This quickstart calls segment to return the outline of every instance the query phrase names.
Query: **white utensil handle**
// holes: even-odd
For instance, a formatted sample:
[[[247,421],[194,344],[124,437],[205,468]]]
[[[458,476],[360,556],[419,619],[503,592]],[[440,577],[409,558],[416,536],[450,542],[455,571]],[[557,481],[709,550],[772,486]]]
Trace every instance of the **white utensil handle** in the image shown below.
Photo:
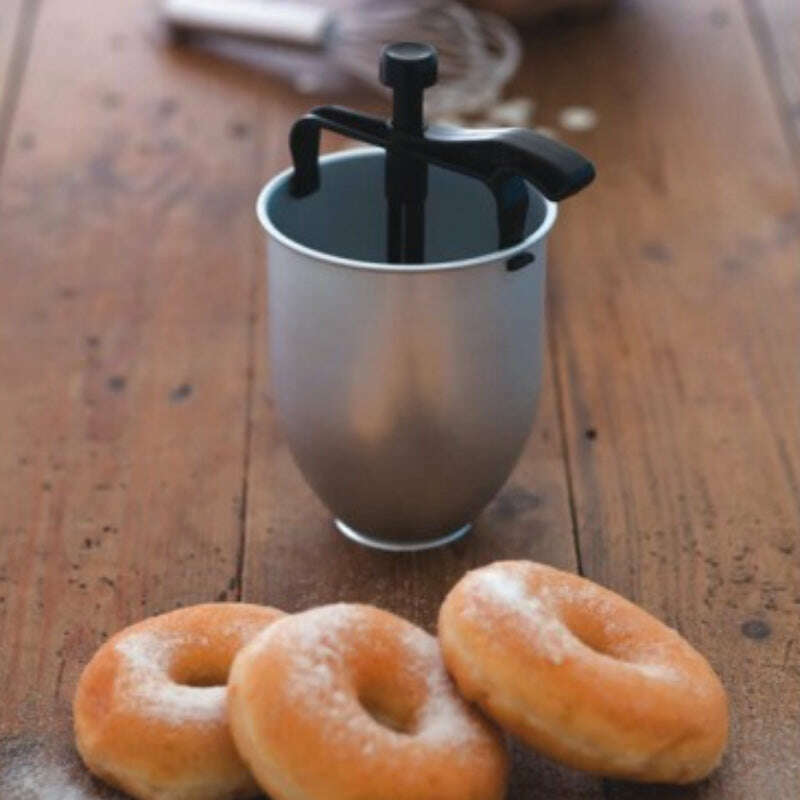
[[[165,0],[162,13],[170,23],[179,27],[282,41],[297,45],[316,46],[324,44],[325,37],[333,21],[333,17],[329,9],[308,3],[276,2],[269,0]]]

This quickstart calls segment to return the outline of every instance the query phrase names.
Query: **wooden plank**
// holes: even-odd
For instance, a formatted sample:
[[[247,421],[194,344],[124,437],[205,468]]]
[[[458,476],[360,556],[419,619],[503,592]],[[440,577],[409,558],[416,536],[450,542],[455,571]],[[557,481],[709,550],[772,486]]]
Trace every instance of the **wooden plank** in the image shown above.
[[[3,159],[7,144],[8,130],[10,126],[23,67],[27,28],[22,24],[25,8],[24,0],[5,0],[0,15],[0,170],[2,170]]]
[[[346,540],[333,527],[331,516],[308,487],[293,462],[273,408],[268,364],[266,320],[260,300],[255,347],[255,382],[248,480],[247,539],[243,577],[244,596],[246,600],[271,604],[292,611],[335,601],[366,602],[394,611],[433,631],[439,606],[448,589],[467,569],[501,558],[531,558],[572,570],[577,567],[553,381],[549,364],[545,366],[543,391],[534,432],[515,472],[468,537],[444,549],[410,554],[390,554],[367,549]],[[515,746],[513,780],[509,800],[529,800],[534,787],[545,797],[584,798],[599,796],[599,781],[558,767]],[[284,135],[302,105],[281,116],[271,115],[274,127],[281,131],[278,148],[286,161]],[[266,175],[274,170],[274,153],[265,164]],[[328,147],[338,145],[337,139],[330,139]]]
[[[0,672],[5,696],[0,711],[0,796],[14,799],[107,796],[79,765],[73,754],[69,704],[81,667],[107,635],[133,620],[183,604],[237,596],[250,328],[248,317],[256,255],[252,211],[260,137],[256,136],[262,79],[203,57],[170,53],[162,44],[153,5],[136,2],[97,4],[91,0],[50,0],[42,9],[10,141],[28,140],[31,146],[11,149],[0,187],[0,297],[0,345],[2,445],[0,449]]]
[[[781,108],[781,112],[795,157],[800,165],[800,5],[794,0],[744,0],[756,40],[759,45],[767,73],[773,84]]]
[[[19,26],[23,5],[23,0],[7,0],[0,15],[0,100],[4,97],[10,78],[10,68],[15,47],[18,40]]]
[[[94,7],[85,61],[68,78],[60,34],[85,36],[79,6],[51,0],[14,132],[34,132],[37,144],[25,158],[15,152],[0,193],[1,291],[10,302],[0,326],[0,367],[7,379],[0,418],[11,423],[0,456],[4,503],[0,580],[0,674],[10,688],[0,721],[0,795],[18,797],[101,795],[69,754],[68,696],[81,665],[102,635],[134,617],[227,590],[239,527],[233,501],[244,455],[248,326],[253,255],[260,249],[250,217],[257,143],[241,133],[255,124],[255,87],[237,70],[202,70],[202,59],[158,59],[137,37],[134,57],[124,31],[150,29],[149,10]],[[567,400],[568,440],[587,570],[663,615],[707,651],[734,693],[735,744],[720,776],[694,791],[605,785],[609,797],[719,797],[792,796],[792,774],[798,734],[782,701],[798,694],[790,591],[796,583],[797,369],[786,352],[797,339],[796,300],[794,191],[786,182],[786,160],[740,16],[731,4],[721,28],[707,6],[678,8],[629,6],[601,27],[549,34],[531,48],[527,66],[547,115],[564,102],[589,101],[601,111],[601,128],[586,141],[601,165],[601,184],[566,207],[554,243],[554,318],[558,374]],[[246,597],[296,608],[338,598],[375,600],[430,627],[438,600],[463,569],[494,558],[523,555],[574,566],[564,540],[571,530],[557,436],[552,396],[544,398],[537,433],[516,476],[473,538],[440,553],[396,558],[359,550],[350,557],[292,466],[270,410],[263,330],[258,329],[248,480],[250,541],[245,565]],[[587,797],[597,784],[523,756],[512,797]],[[295,113],[278,89],[266,109],[274,132]],[[279,166],[283,143],[269,138],[260,161],[266,175]],[[51,110],[99,101],[102,112],[54,117]],[[103,62],[103,39],[132,58]],[[144,147],[111,148],[124,130]],[[742,107],[760,111],[761,127],[738,117]],[[715,49],[702,22],[727,38]],[[97,76],[111,74],[120,85],[102,86]],[[733,174],[730,164],[754,164]]]
[[[694,789],[645,789],[607,782],[607,797],[690,797],[739,798],[796,796],[800,785],[800,740],[796,699],[800,693],[800,591],[800,414],[798,197],[791,160],[747,24],[738,3],[677,1],[670,3],[628,2],[597,25],[570,29],[552,28],[542,34],[526,66],[537,79],[542,124],[553,124],[560,106],[583,102],[599,111],[597,130],[570,138],[595,157],[600,171],[597,184],[565,208],[553,249],[553,321],[557,368],[564,390],[567,442],[585,573],[639,602],[685,633],[720,671],[732,700],[732,740],[721,771]]]

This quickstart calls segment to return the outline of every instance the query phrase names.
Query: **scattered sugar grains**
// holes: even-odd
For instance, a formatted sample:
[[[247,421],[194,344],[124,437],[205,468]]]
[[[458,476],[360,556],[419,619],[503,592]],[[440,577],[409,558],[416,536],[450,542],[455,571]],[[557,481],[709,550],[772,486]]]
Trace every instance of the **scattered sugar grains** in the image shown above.
[[[9,787],[10,795],[3,795],[4,800],[84,800],[88,795],[86,785],[86,777],[82,769],[76,773],[77,764],[73,765],[61,753],[49,753],[43,747],[21,739],[10,739],[11,750],[0,754],[0,787]]]
[[[535,109],[535,102],[526,97],[519,97],[495,104],[487,113],[488,121],[502,127],[529,127],[532,121]]]
[[[362,749],[365,756],[376,753],[374,738],[374,722],[361,705],[345,672],[345,654],[349,648],[360,647],[371,638],[370,625],[363,631],[365,623],[360,610],[340,604],[296,616],[284,644],[291,660],[287,689],[294,704],[307,709],[319,717],[319,723],[327,728],[326,735],[333,739],[341,735],[358,737],[363,740]],[[408,669],[427,685],[427,699],[418,712],[413,738],[439,744],[462,745],[480,733],[456,692],[442,662],[437,643],[433,637],[409,625],[401,634],[401,641],[406,657],[398,669]],[[406,746],[410,740],[405,736],[398,738],[387,730],[387,734],[399,746]],[[274,633],[280,638],[281,631],[276,628]]]
[[[564,108],[559,112],[558,119],[560,126],[566,130],[574,132],[586,132],[595,128],[598,122],[598,115],[594,110],[588,107],[580,106],[569,106]]]
[[[574,652],[579,646],[579,642],[564,624],[551,612],[545,606],[540,598],[529,594],[521,578],[496,569],[477,572],[473,577],[478,594],[493,604],[496,611],[520,615],[523,619],[520,631],[531,631],[530,641],[541,653],[544,658],[554,664],[561,664],[569,653]],[[468,613],[476,614],[486,623],[491,624],[491,617],[484,604],[478,603],[467,607]]]
[[[430,743],[442,744],[447,743],[453,746],[466,745],[478,732],[452,682],[444,666],[436,639],[423,631],[412,627],[403,636],[403,641],[414,668],[427,685],[427,697],[423,706],[419,711],[417,734]],[[460,754],[467,750],[459,750]]]
[[[167,675],[171,654],[186,640],[182,636],[158,634],[151,631],[141,631],[124,637],[114,647],[124,660],[126,668],[116,677],[115,696],[135,705],[135,709],[138,713],[175,723],[212,721],[222,715],[225,701],[225,686],[197,687],[177,684]]]
[[[530,641],[549,662],[559,665],[570,655],[577,656],[588,647],[569,630],[550,608],[553,599],[584,604],[594,614],[603,619],[602,623],[608,631],[624,632],[613,618],[615,608],[613,603],[597,586],[585,585],[575,588],[559,585],[552,588],[544,585],[536,596],[529,593],[521,577],[498,570],[485,570],[474,574],[475,588],[484,602],[472,604],[465,609],[484,624],[492,624],[491,612],[487,610],[486,601],[494,604],[494,613],[519,615],[521,619],[520,631],[530,631]],[[647,659],[615,660],[647,677],[668,682],[681,681],[680,673],[665,663],[666,653],[654,651],[651,646],[649,653],[641,652],[640,656],[650,655]]]
[[[450,114],[436,116],[431,120],[436,124],[459,127],[479,128],[520,127],[526,128],[532,126],[536,104],[532,99],[525,97],[516,97],[504,101],[500,101],[489,107],[477,115],[471,115],[466,118],[458,115]]]
[[[341,678],[348,635],[360,640],[358,614],[345,604],[336,604],[324,608],[298,614],[285,626],[277,625],[259,640],[266,645],[279,647],[286,653],[290,666],[286,690],[293,706],[319,718],[319,724],[326,729],[326,736],[331,742],[350,731],[361,730],[363,710],[355,697]]]

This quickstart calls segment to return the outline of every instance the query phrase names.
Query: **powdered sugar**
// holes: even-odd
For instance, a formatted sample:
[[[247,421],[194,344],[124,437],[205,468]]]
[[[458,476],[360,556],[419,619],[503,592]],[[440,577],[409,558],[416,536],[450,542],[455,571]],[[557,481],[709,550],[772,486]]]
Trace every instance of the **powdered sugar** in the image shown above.
[[[385,757],[388,748],[404,749],[413,742],[422,742],[430,746],[451,745],[455,750],[483,733],[466,705],[457,693],[445,669],[435,638],[406,622],[398,619],[389,623],[375,617],[371,610],[356,605],[338,604],[320,608],[295,616],[290,624],[276,625],[260,635],[257,647],[279,647],[289,658],[291,667],[286,684],[287,699],[293,707],[314,716],[331,746],[348,741],[359,748],[362,757]],[[399,731],[380,723],[363,707],[359,698],[359,672],[353,666],[361,652],[376,648],[399,646],[394,668],[398,671],[398,684],[417,685],[421,702],[414,711],[411,730]],[[390,681],[384,691],[392,691]]]
[[[487,595],[496,602],[500,602],[515,607],[519,607],[529,599],[524,583],[520,577],[514,573],[502,571],[501,569],[485,569],[472,573],[471,577],[474,581],[477,589],[482,595]]]
[[[356,628],[358,618],[347,605],[335,604],[296,616],[289,631],[284,627],[276,627],[269,638],[262,635],[263,642],[277,638],[281,640],[278,645],[291,655],[293,670],[287,690],[299,701],[325,694],[336,709],[347,705],[348,697],[337,678],[343,664],[346,643],[340,635],[346,628]]]
[[[272,647],[285,654],[290,664],[285,685],[286,701],[294,708],[317,718],[326,736],[333,743],[350,733],[359,731],[366,716],[345,673],[345,659],[352,641],[358,641],[359,616],[356,607],[343,604],[335,604],[305,612],[272,627],[260,635],[255,646],[259,650]]]
[[[416,734],[432,745],[448,744],[452,746],[465,746],[480,733],[457,692],[444,666],[436,639],[419,629],[410,626],[403,634],[403,643],[409,658],[409,664],[425,680],[427,691],[426,701],[418,711]]]
[[[244,615],[230,614],[228,618],[220,621],[220,625],[217,631],[218,635],[222,637],[230,637],[238,639],[241,647],[246,643],[265,627],[271,623],[259,618],[255,618]]]
[[[41,731],[34,737],[10,737],[0,742],[0,791],[4,800],[82,800],[95,795],[90,784],[90,778],[77,761],[72,751],[65,751],[54,740],[61,740],[63,734],[50,731]]]
[[[636,662],[625,662],[641,674],[647,677],[662,681],[674,683],[679,681],[681,677],[677,671],[666,664],[653,662],[646,663]]]
[[[577,583],[555,582],[539,583],[535,592],[529,591],[525,579],[525,571],[514,565],[497,564],[470,573],[465,612],[474,622],[486,628],[492,627],[502,619],[510,620],[514,628],[538,654],[554,665],[560,665],[568,658],[597,658],[613,660],[622,667],[654,680],[677,682],[681,680],[681,674],[669,664],[668,647],[638,642],[636,626],[619,620],[619,603],[626,602],[606,590],[587,581]],[[566,606],[579,606],[591,615],[606,637],[625,642],[625,656],[601,652],[583,641],[562,621],[559,610]],[[543,568],[531,564],[525,566],[531,571]]]
[[[123,637],[115,646],[123,662],[116,678],[114,689],[116,703],[130,706],[139,714],[178,724],[189,722],[211,722],[223,718],[225,703],[225,686],[199,687],[181,685],[169,678],[169,666],[176,649],[187,641],[186,636],[142,630]]]
[[[557,665],[562,663],[568,654],[575,652],[579,645],[579,641],[551,610],[547,608],[543,599],[528,592],[522,577],[509,570],[488,568],[470,574],[471,588],[475,591],[477,602],[467,604],[465,611],[476,619],[483,619],[489,626],[497,615],[515,617],[515,626],[537,652],[550,663]]]

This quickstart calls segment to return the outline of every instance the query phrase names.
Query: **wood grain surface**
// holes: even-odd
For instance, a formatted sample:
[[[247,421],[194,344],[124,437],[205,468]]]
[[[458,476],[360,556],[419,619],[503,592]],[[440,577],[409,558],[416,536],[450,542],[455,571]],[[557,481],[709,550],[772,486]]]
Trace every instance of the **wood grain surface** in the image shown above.
[[[798,193],[784,125],[792,91],[775,89],[774,74],[796,75],[797,46],[786,24],[769,37],[758,32],[751,3],[621,0],[608,16],[578,24],[550,24],[531,35],[513,91],[538,100],[537,122],[555,127],[562,106],[585,103],[600,114],[596,131],[565,135],[598,163],[598,182],[564,206],[552,240],[549,298],[550,350],[536,428],[519,466],[469,538],[437,552],[399,556],[366,551],[341,539],[291,460],[272,405],[267,350],[263,240],[251,208],[260,183],[289,162],[284,139],[291,120],[313,102],[257,71],[167,46],[153,3],[49,0],[41,5],[4,3],[0,33],[0,65],[17,59],[16,78],[0,71],[0,108],[5,108],[6,157],[0,179],[0,496],[0,795],[3,800],[71,800],[119,796],[87,776],[72,749],[69,704],[80,669],[107,634],[143,616],[201,600],[242,599],[296,609],[340,599],[378,603],[433,631],[439,600],[465,569],[499,558],[532,558],[583,572],[630,597],[677,627],[707,655],[731,691],[732,745],[719,773],[696,787],[649,787],[598,780],[551,764],[517,746],[510,800],[593,798],[788,798],[800,795],[799,655],[800,555],[800,285]],[[754,0],[771,20],[792,19],[792,3]],[[24,7],[28,18],[9,37],[6,19]]]
[[[572,140],[597,158],[601,171],[598,185],[565,207],[552,250],[552,323],[557,367],[563,391],[569,459],[584,573],[632,598],[679,629],[708,656],[730,690],[733,716],[732,741],[721,771],[695,789],[643,791],[606,784],[608,797],[794,797],[800,792],[798,704],[800,693],[800,551],[799,547],[800,381],[800,224],[796,175],[742,10],[737,4],[687,2],[626,4],[621,14],[601,24],[541,38],[532,50],[531,73],[542,76],[534,90],[547,112],[571,99],[599,109],[601,123],[593,134]]]
[[[795,156],[796,162],[800,167],[800,55],[800,5],[794,0],[746,0],[745,7],[749,14],[753,31],[759,44],[766,71],[773,84],[773,89]]]
[[[21,0],[5,0],[0,13],[0,172],[2,168],[9,130],[23,76],[30,36],[35,22],[35,3],[26,4]]]
[[[5,695],[0,712],[0,797],[11,800],[93,797],[101,791],[72,756],[69,706],[79,671],[107,635],[137,618],[190,603],[237,596],[242,536],[242,499],[251,295],[256,257],[252,213],[259,145],[251,134],[261,86],[255,77],[203,59],[174,56],[163,46],[150,4],[54,0],[42,8],[13,125],[0,194],[0,343],[2,446],[0,450],[0,484],[3,488],[0,560],[0,672]]]
[[[0,64],[3,68],[1,73],[4,83],[8,78],[8,67],[16,43],[18,39],[18,29],[20,13],[23,5],[22,0],[14,0],[4,4],[2,18],[0,18]]]
[[[20,42],[19,31],[20,20],[23,4],[22,0],[10,0],[3,5],[3,12],[0,18],[0,103],[5,96],[11,77],[11,64],[14,59],[15,50],[18,42]]]

